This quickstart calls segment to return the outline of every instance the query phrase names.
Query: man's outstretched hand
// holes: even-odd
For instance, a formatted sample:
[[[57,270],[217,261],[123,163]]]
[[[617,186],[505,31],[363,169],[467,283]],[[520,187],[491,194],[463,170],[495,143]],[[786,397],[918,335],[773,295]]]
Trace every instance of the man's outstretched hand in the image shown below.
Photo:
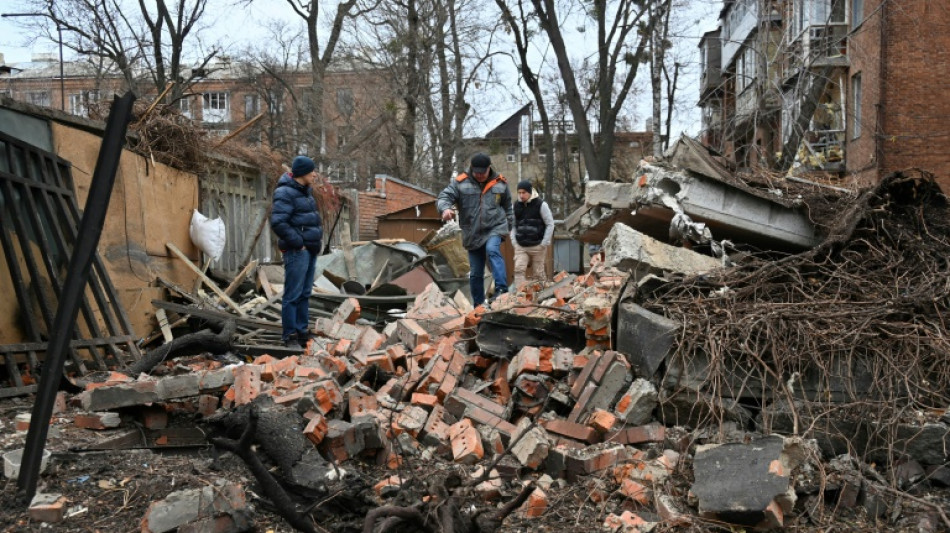
[[[442,212],[442,220],[445,221],[449,221],[453,219],[455,215],[454,211],[451,209],[447,209]]]

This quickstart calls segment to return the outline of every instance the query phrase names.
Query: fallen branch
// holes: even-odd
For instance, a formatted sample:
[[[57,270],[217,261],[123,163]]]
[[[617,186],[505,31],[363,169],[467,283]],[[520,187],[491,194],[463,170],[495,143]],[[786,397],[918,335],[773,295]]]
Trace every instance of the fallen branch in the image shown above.
[[[211,438],[210,442],[217,447],[233,453],[243,460],[261,487],[263,493],[274,505],[278,513],[294,528],[305,533],[317,533],[316,529],[306,516],[298,512],[295,504],[252,449],[257,423],[257,413],[255,408],[249,412],[248,423],[239,440],[223,438]]]
[[[208,329],[176,338],[151,351],[130,366],[126,372],[130,376],[134,377],[142,373],[148,373],[157,365],[167,359],[181,356],[192,355],[208,352],[219,354],[227,352],[231,347],[232,338],[236,329],[234,320],[213,321],[209,319],[209,323],[216,332]]]

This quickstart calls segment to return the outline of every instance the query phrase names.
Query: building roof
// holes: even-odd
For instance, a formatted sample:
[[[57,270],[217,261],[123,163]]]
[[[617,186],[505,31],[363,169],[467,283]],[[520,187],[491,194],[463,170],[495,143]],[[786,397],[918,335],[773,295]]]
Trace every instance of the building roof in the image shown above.
[[[432,196],[434,198],[438,196],[436,194],[429,190],[407,182],[403,180],[391,176],[385,175],[378,175],[375,177],[387,180],[415,190],[422,193]]]
[[[485,135],[484,139],[518,140],[521,124],[521,118],[526,112],[530,116],[532,105],[530,103],[525,105],[503,121],[492,130]]]

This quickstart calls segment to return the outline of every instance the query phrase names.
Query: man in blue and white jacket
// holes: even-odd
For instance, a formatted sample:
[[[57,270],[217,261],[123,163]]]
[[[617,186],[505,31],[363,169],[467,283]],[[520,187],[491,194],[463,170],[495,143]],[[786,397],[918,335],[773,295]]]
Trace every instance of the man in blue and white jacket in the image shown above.
[[[270,219],[271,228],[278,237],[278,247],[282,252],[285,271],[284,292],[282,298],[282,339],[285,346],[305,347],[310,337],[309,328],[309,300],[314,282],[316,259],[321,250],[323,233],[322,222],[313,193],[313,186],[317,177],[314,161],[307,156],[297,156],[293,162],[291,172],[283,175],[279,180],[273,194],[273,207]]]

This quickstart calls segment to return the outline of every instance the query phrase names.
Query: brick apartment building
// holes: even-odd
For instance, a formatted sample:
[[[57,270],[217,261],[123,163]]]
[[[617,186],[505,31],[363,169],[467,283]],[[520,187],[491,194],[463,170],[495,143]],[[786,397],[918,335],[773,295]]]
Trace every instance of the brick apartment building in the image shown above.
[[[950,77],[945,66],[950,56],[950,7],[944,2],[920,0],[726,0],[720,15],[720,28],[704,35],[699,44],[703,66],[699,99],[703,120],[702,141],[734,159],[740,167],[770,166],[797,124],[806,125],[796,160],[807,170],[818,170],[840,175],[857,184],[870,184],[892,171],[915,167],[934,173],[946,192],[950,190],[950,99],[942,97],[950,91]],[[822,80],[824,90],[814,89],[813,80]]]
[[[212,135],[224,136],[263,112],[264,117],[243,133],[250,142],[262,142],[291,153],[308,151],[307,146],[299,146],[298,106],[310,105],[304,96],[310,83],[310,74],[305,69],[286,73],[283,80],[269,79],[249,64],[220,57],[207,66],[177,105],[182,114],[193,119]],[[325,79],[323,149],[320,169],[333,180],[363,188],[372,187],[372,176],[379,173],[396,173],[392,163],[402,154],[397,145],[399,137],[389,130],[392,110],[398,106],[385,72],[343,62],[329,70]],[[88,116],[90,105],[124,88],[123,80],[113,73],[96,71],[88,62],[66,61],[62,65],[51,55],[38,55],[29,63],[6,65],[0,53],[0,94],[38,105],[60,109],[79,116]],[[145,83],[137,88],[141,94],[155,96],[155,88]],[[298,94],[295,98],[285,89],[288,84]]]

